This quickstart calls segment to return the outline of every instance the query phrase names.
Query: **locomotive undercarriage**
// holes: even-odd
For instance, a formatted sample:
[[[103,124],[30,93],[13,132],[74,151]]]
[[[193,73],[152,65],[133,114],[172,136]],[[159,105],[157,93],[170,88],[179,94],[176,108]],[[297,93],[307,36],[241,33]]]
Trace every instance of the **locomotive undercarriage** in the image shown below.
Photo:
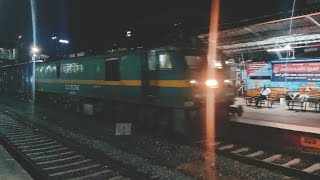
[[[59,108],[63,108],[66,112],[73,112],[80,113],[84,115],[97,118],[112,124],[119,123],[131,123],[134,128],[147,131],[161,135],[170,135],[174,134],[180,137],[187,137],[193,139],[201,138],[205,133],[205,125],[206,107],[204,103],[192,103],[184,107],[169,107],[159,106],[148,103],[136,103],[128,102],[110,101],[92,98],[87,98],[76,96],[62,96],[52,93],[37,92],[36,102],[43,105],[54,106]],[[233,107],[228,103],[219,102],[215,104],[215,110],[211,112],[215,114],[215,125],[217,134],[222,134],[223,130],[228,126],[228,121],[231,116],[240,116],[242,113],[242,107]]]

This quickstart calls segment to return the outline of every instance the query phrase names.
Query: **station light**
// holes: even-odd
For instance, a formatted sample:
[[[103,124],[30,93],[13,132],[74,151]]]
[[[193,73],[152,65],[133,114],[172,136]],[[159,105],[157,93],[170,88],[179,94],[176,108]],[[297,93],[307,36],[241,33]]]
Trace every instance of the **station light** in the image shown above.
[[[70,42],[68,40],[60,39],[59,42],[64,44],[68,44]]]
[[[289,45],[287,45],[281,48],[268,49],[267,52],[274,52],[287,51],[292,50],[292,47]]]
[[[198,82],[195,80],[190,80],[191,85],[192,84],[196,84]]]
[[[53,40],[57,39],[57,37],[55,36],[53,36],[52,39]]]
[[[21,35],[19,35],[18,38],[20,40],[24,37]]]

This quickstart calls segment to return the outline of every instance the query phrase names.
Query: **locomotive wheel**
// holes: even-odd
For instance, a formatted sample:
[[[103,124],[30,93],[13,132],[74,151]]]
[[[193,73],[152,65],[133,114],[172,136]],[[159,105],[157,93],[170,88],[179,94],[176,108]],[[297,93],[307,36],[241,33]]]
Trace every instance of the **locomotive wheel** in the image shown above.
[[[172,123],[172,111],[169,109],[161,109],[159,110],[158,110],[156,122],[157,130],[158,128],[160,132],[170,132],[172,128],[170,124],[171,121]]]
[[[156,112],[155,108],[148,107],[142,106],[138,108],[138,112],[137,117],[139,126],[146,130],[154,129],[156,125]]]
[[[146,119],[145,123],[148,129],[154,129],[156,127],[157,111],[155,108],[149,108],[146,113],[147,113],[146,115]]]
[[[67,112],[71,110],[72,106],[72,105],[70,101],[66,101],[64,104],[64,111]]]

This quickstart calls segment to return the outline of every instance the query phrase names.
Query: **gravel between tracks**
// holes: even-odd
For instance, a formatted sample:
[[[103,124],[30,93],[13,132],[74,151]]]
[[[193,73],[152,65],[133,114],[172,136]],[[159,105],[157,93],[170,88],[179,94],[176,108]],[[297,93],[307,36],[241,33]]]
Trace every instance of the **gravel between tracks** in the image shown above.
[[[133,129],[133,135],[126,137],[113,137],[115,127],[100,120],[89,118],[76,114],[62,112],[62,110],[57,110],[40,107],[34,107],[27,101],[22,101],[17,98],[0,97],[0,103],[8,106],[0,106],[3,109],[23,117],[39,125],[47,128],[54,132],[76,141],[81,144],[94,148],[104,153],[109,157],[113,159],[152,175],[156,179],[187,179],[191,178],[180,172],[191,174],[193,179],[206,179],[206,167],[203,162],[206,156],[200,148],[176,144],[161,138],[153,137],[140,133]],[[268,170],[241,163],[222,156],[217,156],[215,162],[210,164],[210,168],[216,175],[216,179],[282,179],[286,176]],[[117,142],[116,147],[107,141],[111,138],[116,138]]]

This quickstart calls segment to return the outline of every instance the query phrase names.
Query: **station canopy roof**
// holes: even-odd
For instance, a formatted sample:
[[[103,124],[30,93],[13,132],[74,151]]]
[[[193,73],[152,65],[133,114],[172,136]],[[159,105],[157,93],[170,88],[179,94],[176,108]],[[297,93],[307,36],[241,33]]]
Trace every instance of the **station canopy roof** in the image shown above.
[[[266,51],[269,49],[278,48],[282,48],[289,44],[293,48],[311,47],[315,45],[320,43],[320,12],[314,13],[287,18],[275,20],[254,24],[231,29],[223,30],[219,32],[218,46],[223,52],[230,56],[248,52]],[[208,34],[202,34],[197,36],[203,40],[207,41],[208,37]]]

